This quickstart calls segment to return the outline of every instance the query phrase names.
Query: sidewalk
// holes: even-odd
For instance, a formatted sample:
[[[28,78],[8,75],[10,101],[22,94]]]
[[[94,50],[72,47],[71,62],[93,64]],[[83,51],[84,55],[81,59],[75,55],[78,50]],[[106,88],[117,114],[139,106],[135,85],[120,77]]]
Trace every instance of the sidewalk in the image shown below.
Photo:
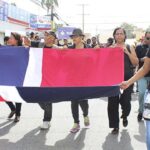
[[[43,112],[40,107],[36,104],[23,104],[22,111],[21,119],[19,123],[15,124],[12,120],[7,120],[7,116],[10,111],[8,107],[5,103],[0,103],[1,116],[0,117],[0,150],[146,150],[145,137],[145,128],[144,121],[139,123],[137,121],[137,113],[138,105],[137,96],[133,95],[132,105],[132,109],[131,114],[129,118],[129,124],[127,128],[122,127],[122,122],[120,122],[120,132],[118,136],[110,134],[111,130],[108,126],[107,107],[107,98],[89,100],[90,112],[90,119],[91,125],[89,129],[85,129],[83,125],[83,118],[80,112],[81,129],[78,133],[74,134],[70,134],[69,131],[73,124],[73,120],[71,115],[71,111],[70,102],[65,102],[57,103],[53,104],[53,116],[51,124],[51,128],[47,131],[40,131],[39,127],[42,122],[43,116]]]

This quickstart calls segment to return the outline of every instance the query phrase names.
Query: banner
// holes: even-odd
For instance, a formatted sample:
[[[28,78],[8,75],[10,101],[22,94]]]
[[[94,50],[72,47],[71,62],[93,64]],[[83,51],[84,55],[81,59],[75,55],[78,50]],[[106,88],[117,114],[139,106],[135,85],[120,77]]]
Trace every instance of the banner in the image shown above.
[[[70,38],[70,36],[75,28],[73,27],[60,27],[57,29],[58,39],[66,39]]]
[[[34,100],[30,100],[30,102],[38,102],[38,99],[43,101],[59,101],[80,99],[100,97],[103,96],[110,96],[114,95],[119,94],[119,88],[118,84],[124,80],[124,55],[122,49],[118,48],[110,48],[88,49],[67,49],[63,50],[57,49],[53,49],[14,47],[2,47],[0,50],[0,84],[1,86],[0,91],[0,95],[3,97],[10,95],[13,96],[12,92],[13,90],[19,94],[23,95],[28,99],[32,99],[32,94],[35,94]],[[40,93],[42,97],[38,96]],[[12,97],[8,99],[12,99]]]
[[[4,2],[5,1],[0,0],[0,20],[3,21],[7,21],[8,13],[8,3]]]

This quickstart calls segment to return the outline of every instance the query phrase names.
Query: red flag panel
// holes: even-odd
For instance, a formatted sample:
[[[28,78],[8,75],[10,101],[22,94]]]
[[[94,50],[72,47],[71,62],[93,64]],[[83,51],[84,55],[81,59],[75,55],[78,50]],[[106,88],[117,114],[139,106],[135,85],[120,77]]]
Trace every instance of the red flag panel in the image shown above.
[[[75,87],[96,86],[107,86],[116,85],[123,81],[124,77],[124,54],[122,49],[118,48],[101,48],[97,49],[77,49],[57,50],[44,49],[43,55],[42,70],[42,81],[41,86],[62,87]]]

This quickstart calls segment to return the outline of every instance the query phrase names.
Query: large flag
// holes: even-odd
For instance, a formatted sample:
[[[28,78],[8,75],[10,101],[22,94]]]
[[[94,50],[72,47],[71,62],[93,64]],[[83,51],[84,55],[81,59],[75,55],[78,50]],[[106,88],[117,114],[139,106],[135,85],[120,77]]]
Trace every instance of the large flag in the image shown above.
[[[67,49],[63,50],[57,49],[36,48],[14,47],[2,47],[0,50],[0,96],[4,99],[9,101],[24,102],[22,101],[33,102],[44,102],[51,101],[56,102],[61,101],[76,100],[94,98],[104,96],[113,96],[119,94],[119,88],[118,84],[123,81],[124,75],[124,55],[122,49],[118,48],[110,48],[88,49]]]

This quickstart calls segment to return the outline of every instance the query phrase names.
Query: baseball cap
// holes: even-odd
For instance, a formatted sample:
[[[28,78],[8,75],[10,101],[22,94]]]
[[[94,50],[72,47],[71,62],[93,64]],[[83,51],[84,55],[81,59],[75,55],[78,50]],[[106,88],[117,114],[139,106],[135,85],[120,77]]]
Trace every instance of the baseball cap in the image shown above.
[[[70,36],[70,37],[77,36],[84,36],[84,35],[81,29],[79,28],[75,28]]]

